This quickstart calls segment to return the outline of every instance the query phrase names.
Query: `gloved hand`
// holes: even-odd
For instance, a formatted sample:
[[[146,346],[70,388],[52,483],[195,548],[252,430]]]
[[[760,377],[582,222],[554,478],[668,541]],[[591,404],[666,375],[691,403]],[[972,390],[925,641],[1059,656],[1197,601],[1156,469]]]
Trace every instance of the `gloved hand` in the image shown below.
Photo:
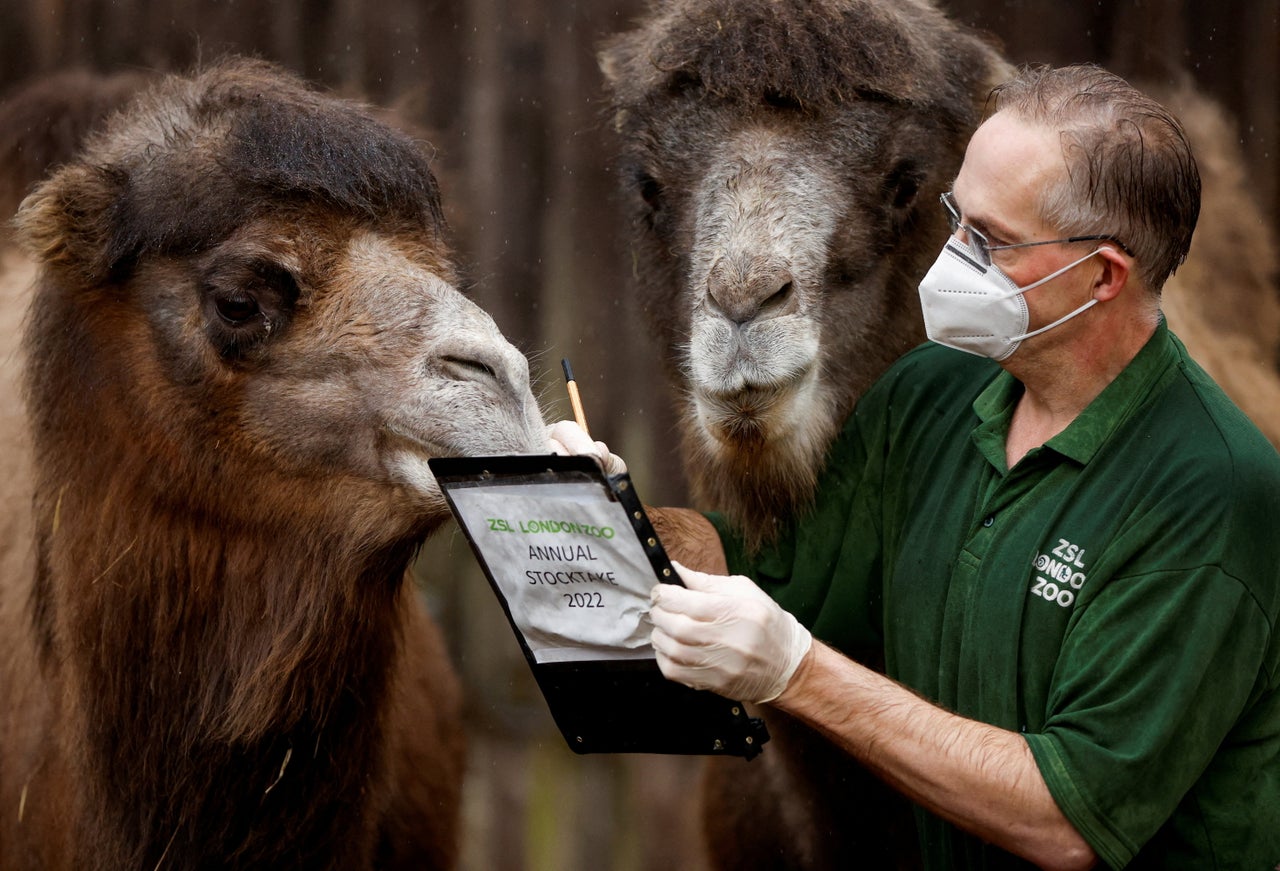
[[[666,677],[697,689],[708,689],[732,699],[766,703],[777,698],[786,688],[811,645],[811,633],[746,577],[710,575],[674,564],[686,587],[658,583],[651,593],[652,606],[649,615],[654,627],[651,638],[661,670]]]
[[[617,455],[610,452],[608,447],[604,442],[594,441],[574,420],[563,420],[547,427],[548,451],[561,455],[586,455],[594,457],[600,464],[606,475],[615,475],[627,472],[626,463]]]

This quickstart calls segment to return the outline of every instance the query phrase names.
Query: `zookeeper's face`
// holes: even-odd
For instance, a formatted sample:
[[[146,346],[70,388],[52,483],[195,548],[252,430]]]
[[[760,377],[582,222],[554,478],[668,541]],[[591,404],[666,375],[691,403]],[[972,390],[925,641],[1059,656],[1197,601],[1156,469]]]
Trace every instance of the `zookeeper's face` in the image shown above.
[[[1002,250],[995,246],[1061,239],[1070,234],[1043,222],[1038,205],[1041,192],[1067,172],[1057,132],[1046,127],[1029,124],[1008,113],[999,111],[978,128],[967,147],[964,161],[953,185],[954,200],[961,212],[963,223],[983,233],[992,247],[991,261],[1020,288],[1034,283],[1088,254],[1097,242],[1050,244]],[[1057,320],[1088,301],[1099,264],[1090,259],[1024,294],[1029,311],[1029,329],[1033,330]],[[1083,325],[1084,319],[1078,317],[1075,324],[1067,323],[1026,342],[1063,340]],[[964,226],[956,231],[963,238]]]

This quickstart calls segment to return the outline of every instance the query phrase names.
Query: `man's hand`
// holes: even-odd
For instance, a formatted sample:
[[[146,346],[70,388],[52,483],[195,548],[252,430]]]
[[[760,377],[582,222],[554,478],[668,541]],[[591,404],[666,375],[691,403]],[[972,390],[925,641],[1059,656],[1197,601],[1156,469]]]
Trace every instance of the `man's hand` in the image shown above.
[[[783,692],[811,647],[810,633],[746,577],[709,575],[675,564],[677,571],[687,587],[659,583],[653,590],[650,618],[655,627],[650,637],[661,669],[666,677],[697,689],[708,689],[730,698],[756,702],[771,702]]]
[[[547,427],[548,449],[551,453],[562,455],[586,455],[595,458],[600,464],[606,475],[615,475],[627,472],[626,463],[617,455],[610,452],[605,442],[595,441],[574,421],[563,420]]]

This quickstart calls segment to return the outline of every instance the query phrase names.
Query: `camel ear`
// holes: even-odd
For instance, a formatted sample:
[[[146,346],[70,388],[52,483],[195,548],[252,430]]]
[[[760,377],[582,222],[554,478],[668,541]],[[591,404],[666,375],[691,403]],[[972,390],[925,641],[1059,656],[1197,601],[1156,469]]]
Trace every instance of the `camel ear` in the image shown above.
[[[621,132],[624,127],[626,112],[618,100],[621,83],[623,79],[623,69],[626,63],[622,43],[615,39],[605,46],[597,55],[597,61],[604,78],[605,88],[614,98],[613,125],[615,132]]]
[[[107,280],[120,262],[119,241],[112,229],[126,199],[127,179],[123,172],[82,164],[71,164],[61,169],[35,189],[23,202],[15,219],[20,243],[28,253],[47,269],[64,273],[80,286],[94,286]]]
[[[606,86],[611,90],[615,88],[620,77],[623,60],[618,44],[615,42],[608,45],[597,54],[598,65],[604,77]]]
[[[616,34],[606,41],[597,55],[597,61],[604,78],[606,90],[611,97],[615,106],[632,104],[640,100],[646,92],[659,86],[664,75],[651,60],[657,49],[645,32]]]

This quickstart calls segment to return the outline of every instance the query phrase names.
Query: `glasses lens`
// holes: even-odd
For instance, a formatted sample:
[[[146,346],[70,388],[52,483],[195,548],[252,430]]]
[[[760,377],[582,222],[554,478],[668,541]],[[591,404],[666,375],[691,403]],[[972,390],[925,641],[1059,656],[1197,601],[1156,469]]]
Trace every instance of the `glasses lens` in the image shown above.
[[[964,229],[969,246],[975,257],[982,266],[986,267],[990,265],[991,261],[991,257],[987,239],[979,232],[967,226]]]
[[[951,192],[942,193],[940,198],[948,218],[950,230],[953,236],[958,230],[963,230],[967,246],[977,261],[984,267],[990,265],[990,252],[986,238],[979,232],[961,222],[960,213],[955,203]]]
[[[952,195],[949,191],[941,195],[940,199],[948,218],[948,224],[953,235],[960,226],[960,215],[952,199]]]

